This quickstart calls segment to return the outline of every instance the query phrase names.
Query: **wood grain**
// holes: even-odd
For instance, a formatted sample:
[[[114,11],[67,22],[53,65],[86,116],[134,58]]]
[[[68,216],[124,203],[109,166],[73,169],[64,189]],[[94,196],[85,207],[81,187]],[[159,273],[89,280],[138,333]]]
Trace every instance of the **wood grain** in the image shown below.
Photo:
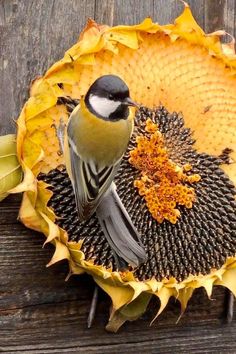
[[[206,26],[205,27],[207,32],[212,32],[217,30],[224,29],[230,34],[235,36],[236,32],[235,23],[235,1],[233,0],[221,0],[217,1],[206,1],[205,8],[206,9],[205,14],[205,22]]]
[[[76,42],[80,32],[85,25],[88,17],[94,18],[95,6],[94,1],[78,0],[25,0],[21,1],[9,0],[2,0],[0,3],[0,11],[2,20],[1,57],[1,63],[0,104],[1,108],[0,125],[1,134],[14,130],[14,124],[13,119],[16,119],[20,112],[21,108],[28,97],[30,83],[34,78],[43,74],[50,65],[61,58],[66,50]]]
[[[0,351],[4,353],[117,353],[121,352],[126,353],[223,353],[228,354],[236,352],[236,342],[235,338],[236,320],[230,325],[223,324],[223,307],[225,299],[224,288],[215,288],[211,301],[209,300],[203,290],[199,289],[191,300],[187,311],[177,325],[179,313],[179,304],[173,301],[169,304],[167,309],[153,325],[148,326],[158,307],[158,301],[152,302],[148,311],[139,321],[125,324],[117,335],[107,334],[104,328],[109,316],[109,298],[100,291],[97,315],[94,325],[90,330],[86,330],[86,321],[93,290],[93,281],[89,276],[72,277],[68,282],[64,281],[68,271],[66,261],[49,268],[45,267],[53,253],[53,247],[49,245],[42,248],[44,239],[41,234],[28,230],[16,220],[21,196],[11,196],[0,204],[0,272],[1,276],[0,289]],[[51,64],[63,56],[64,51],[75,42],[88,17],[94,18],[97,22],[110,24],[133,24],[148,16],[161,23],[171,22],[180,13],[183,6],[180,1],[172,0],[66,0],[0,0],[0,7],[0,108],[0,134],[15,131],[14,122],[27,98],[30,82],[37,76],[42,75]],[[218,1],[193,0],[188,1],[199,24],[209,31],[225,28],[232,33],[235,28],[235,0]]]

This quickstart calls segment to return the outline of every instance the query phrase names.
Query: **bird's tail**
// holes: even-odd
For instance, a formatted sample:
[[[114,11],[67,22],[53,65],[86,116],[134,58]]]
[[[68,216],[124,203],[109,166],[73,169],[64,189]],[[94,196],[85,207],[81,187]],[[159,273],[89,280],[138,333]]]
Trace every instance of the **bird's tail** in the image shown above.
[[[146,261],[146,254],[142,243],[140,237],[118,195],[113,184],[109,190],[105,195],[96,210],[97,217],[107,240],[112,249],[119,269],[127,268],[128,263],[133,267],[137,267]]]

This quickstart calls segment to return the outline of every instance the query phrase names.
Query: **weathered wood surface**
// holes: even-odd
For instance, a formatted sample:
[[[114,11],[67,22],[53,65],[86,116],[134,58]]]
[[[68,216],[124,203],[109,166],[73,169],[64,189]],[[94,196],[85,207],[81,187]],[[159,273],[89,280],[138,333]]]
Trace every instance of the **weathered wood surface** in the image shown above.
[[[62,263],[46,269],[45,264],[50,260],[53,250],[51,246],[42,247],[43,239],[41,235],[26,229],[16,221],[20,197],[8,197],[0,206],[0,351],[6,353],[73,353],[142,353],[236,353],[236,320],[230,325],[223,324],[223,306],[225,299],[224,290],[220,287],[214,290],[212,300],[209,300],[202,290],[198,290],[190,302],[189,308],[179,323],[175,324],[179,314],[179,305],[173,301],[151,328],[149,323],[158,304],[153,302],[148,313],[138,321],[126,324],[117,335],[107,333],[104,328],[107,321],[109,300],[104,294],[100,294],[100,301],[94,326],[90,330],[86,330],[86,321],[93,289],[93,282],[89,277],[85,276],[71,278],[68,282],[64,282],[67,271],[67,263]],[[28,90],[31,80],[40,75],[75,42],[88,17],[94,18],[98,22],[110,24],[130,24],[138,22],[148,15],[160,23],[171,22],[181,11],[182,5],[180,1],[169,0],[42,0],[0,0],[0,135],[14,131],[14,121],[28,96]],[[194,0],[189,1],[196,19],[208,32],[224,28],[231,34],[235,34],[236,5],[234,0]]]

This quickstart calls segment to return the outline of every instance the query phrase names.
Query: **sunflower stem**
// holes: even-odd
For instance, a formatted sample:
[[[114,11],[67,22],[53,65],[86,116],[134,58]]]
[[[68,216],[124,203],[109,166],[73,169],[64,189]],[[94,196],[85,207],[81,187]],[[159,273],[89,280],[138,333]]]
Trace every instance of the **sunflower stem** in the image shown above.
[[[87,327],[90,328],[91,328],[92,325],[94,320],[97,306],[98,300],[98,287],[96,284],[95,286],[91,303],[90,308],[90,309],[87,321]]]

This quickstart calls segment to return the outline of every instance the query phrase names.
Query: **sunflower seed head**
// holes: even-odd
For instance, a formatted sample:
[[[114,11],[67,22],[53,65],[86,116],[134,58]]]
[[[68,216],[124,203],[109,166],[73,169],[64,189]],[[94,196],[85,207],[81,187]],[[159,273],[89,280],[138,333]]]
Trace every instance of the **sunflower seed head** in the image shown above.
[[[147,262],[135,271],[135,275],[140,281],[154,277],[158,280],[174,276],[179,282],[190,275],[207,274],[214,268],[219,269],[225,262],[227,257],[235,255],[236,241],[236,206],[234,185],[224,173],[219,165],[226,160],[221,156],[217,157],[195,151],[193,147],[194,140],[189,129],[184,127],[184,118],[179,114],[175,113],[169,114],[166,108],[162,106],[153,110],[143,107],[137,112],[135,120],[135,131],[115,179],[118,193],[128,212],[134,224],[142,236],[142,241],[148,255]],[[134,186],[134,181],[140,173],[129,162],[129,152],[135,148],[136,136],[148,134],[145,129],[147,119],[151,119],[158,127],[164,138],[169,157],[176,163],[182,165],[190,164],[192,166],[191,173],[200,175],[201,179],[196,185],[195,191],[196,199],[191,210],[179,205],[180,216],[176,224],[171,224],[168,220],[158,223],[151,215],[144,201]],[[78,219],[72,187],[65,169],[51,170],[47,175],[41,173],[38,178],[50,184],[53,195],[48,205],[53,209],[58,218],[56,223],[68,232],[69,239],[75,241],[84,240],[82,247],[86,260],[93,259],[96,264],[101,264],[106,267],[112,266],[115,270],[115,262],[110,248],[95,216],[82,223],[78,223]]]

